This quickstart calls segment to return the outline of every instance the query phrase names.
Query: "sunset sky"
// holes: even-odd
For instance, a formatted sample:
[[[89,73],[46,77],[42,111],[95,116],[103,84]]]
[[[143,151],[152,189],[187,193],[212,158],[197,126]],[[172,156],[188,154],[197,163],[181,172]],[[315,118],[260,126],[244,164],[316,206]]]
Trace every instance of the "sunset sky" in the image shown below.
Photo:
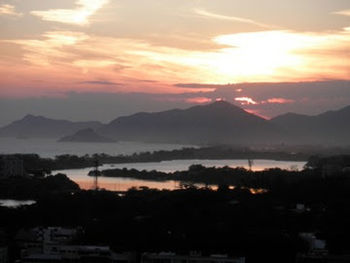
[[[132,113],[141,110],[159,110],[174,106],[179,107],[211,102],[217,99],[226,99],[264,117],[270,117],[289,111],[302,111],[309,114],[315,114],[332,108],[336,109],[350,104],[350,0],[342,0],[58,0],[0,0],[0,110],[14,113],[0,118],[0,125],[26,113],[32,113],[72,119],[101,118],[106,121],[113,116]],[[113,104],[111,98],[115,98],[115,108],[99,110],[87,116],[82,113],[87,111],[82,102],[97,103],[94,107]],[[77,107],[74,113],[74,107],[59,110],[58,105],[66,101]],[[246,85],[234,85],[240,83],[262,83]]]

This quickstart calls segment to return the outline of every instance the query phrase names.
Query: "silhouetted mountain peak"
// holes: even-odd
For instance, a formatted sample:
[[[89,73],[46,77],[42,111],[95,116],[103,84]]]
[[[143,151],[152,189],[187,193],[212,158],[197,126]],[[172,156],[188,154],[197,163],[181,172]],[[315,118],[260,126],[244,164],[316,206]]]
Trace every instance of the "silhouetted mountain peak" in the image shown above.
[[[205,107],[216,109],[235,109],[240,111],[244,111],[243,109],[239,107],[224,100],[219,100],[209,104],[202,106]]]
[[[108,143],[115,142],[115,141],[109,138],[105,137],[102,136],[95,132],[95,130],[91,128],[87,128],[78,131],[74,134],[70,136],[66,136],[60,139],[59,142],[82,142],[101,143],[105,143],[110,142]]]
[[[272,138],[275,142],[280,136],[278,129],[265,120],[255,115],[249,113],[241,108],[226,101],[217,101],[210,104],[194,106],[190,108],[182,110],[174,110],[152,113],[141,113],[118,118],[98,130],[102,135],[119,140],[177,143],[220,143],[224,142],[233,143],[255,142],[268,141]]]
[[[210,105],[216,107],[230,107],[234,105],[224,100],[218,100],[214,102],[208,105]]]
[[[210,104],[195,106],[186,110],[183,111],[188,112],[196,112],[203,115],[203,117],[208,117],[207,114],[209,114],[212,116],[223,117],[227,117],[229,116],[234,117],[234,116],[238,117],[247,116],[260,119],[261,118],[257,116],[249,113],[237,106],[226,101],[217,101]]]
[[[28,114],[24,116],[23,119],[31,119],[36,117],[37,116],[30,114]]]
[[[30,121],[33,120],[42,119],[46,119],[46,118],[42,116],[38,116],[30,114],[26,114],[28,115],[24,116],[22,120]]]

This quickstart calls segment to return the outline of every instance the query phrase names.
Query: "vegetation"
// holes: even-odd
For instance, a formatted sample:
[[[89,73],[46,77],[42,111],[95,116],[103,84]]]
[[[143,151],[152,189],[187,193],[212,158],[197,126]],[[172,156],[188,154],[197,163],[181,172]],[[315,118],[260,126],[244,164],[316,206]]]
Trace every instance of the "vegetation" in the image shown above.
[[[79,186],[74,182],[69,179],[66,175],[58,174],[54,176],[48,176],[43,178],[33,177],[16,177],[0,178],[0,198],[5,199],[35,199],[52,194],[59,193],[64,193],[66,192],[71,193],[80,190]]]
[[[173,191],[161,191],[143,188],[143,190],[132,189],[121,196],[113,192],[101,191],[79,191],[74,194],[68,193],[47,194],[38,199],[35,205],[18,209],[0,208],[0,224],[5,230],[10,241],[18,229],[39,226],[83,226],[85,234],[80,242],[84,244],[107,245],[118,251],[163,251],[186,252],[193,250],[200,250],[206,253],[224,253],[247,256],[247,262],[294,262],[296,254],[307,249],[305,245],[298,237],[299,232],[316,232],[328,242],[328,247],[332,253],[345,253],[350,250],[348,239],[350,232],[348,224],[350,217],[350,196],[348,185],[343,187],[341,182],[330,184],[326,187],[309,184],[306,191],[292,188],[287,191],[272,191],[259,195],[253,195],[247,189],[237,188],[233,190],[221,187],[216,191],[208,189],[196,189],[192,188]],[[301,200],[309,209],[301,212],[295,210],[295,204]]]
[[[27,177],[19,178],[9,178],[7,182],[0,184],[0,193],[5,193],[9,187],[13,193],[25,192],[37,201],[35,205],[14,209],[0,207],[0,233],[3,227],[5,243],[13,244],[15,234],[19,229],[38,226],[82,226],[85,234],[79,243],[94,245],[107,245],[118,251],[170,251],[187,253],[194,250],[199,250],[205,253],[222,253],[247,257],[247,263],[264,262],[295,262],[296,254],[307,250],[307,246],[297,235],[302,232],[316,232],[319,237],[327,241],[327,248],[334,254],[346,254],[350,252],[349,234],[350,208],[350,173],[346,170],[348,158],[339,156],[326,159],[311,159],[304,171],[287,171],[276,169],[254,172],[240,168],[206,168],[196,165],[191,167],[189,171],[170,174],[130,170],[112,170],[103,172],[121,176],[157,180],[165,180],[164,176],[188,181],[220,184],[218,190],[191,187],[172,191],[160,191],[146,188],[130,190],[123,194],[105,191],[83,191],[62,175],[44,178]],[[324,167],[328,167],[330,163],[337,163],[343,169],[328,173],[323,172]],[[258,195],[252,194],[246,187],[263,188],[270,190]],[[305,209],[296,210],[296,204],[303,204]],[[233,190],[226,186],[232,183],[238,186]],[[7,199],[19,196],[7,194]],[[323,164],[327,159],[328,165]]]
[[[10,156],[23,160],[25,170],[29,173],[34,173],[40,171],[45,173],[49,173],[54,170],[75,169],[85,168],[94,166],[95,161],[98,160],[100,164],[115,163],[131,163],[156,162],[174,160],[205,159],[214,159],[218,160],[223,159],[260,159],[283,160],[300,161],[307,160],[310,154],[296,153],[291,153],[276,151],[254,151],[247,148],[234,147],[214,146],[216,147],[192,148],[184,148],[179,150],[146,152],[131,154],[133,155],[123,155],[113,156],[101,153],[101,154],[86,155],[82,156],[70,155],[60,155],[53,158],[42,158],[36,154],[15,154]]]

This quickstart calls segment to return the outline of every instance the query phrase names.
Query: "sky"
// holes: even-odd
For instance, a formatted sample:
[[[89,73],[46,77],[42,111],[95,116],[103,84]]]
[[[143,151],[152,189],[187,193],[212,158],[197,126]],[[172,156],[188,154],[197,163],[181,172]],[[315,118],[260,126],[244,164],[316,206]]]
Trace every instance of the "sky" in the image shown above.
[[[209,103],[218,99],[225,99],[267,119],[289,111],[313,114],[350,105],[350,0],[92,0],[0,0],[0,112],[0,126],[29,113],[74,120],[99,119],[107,122],[115,117],[141,111],[157,111],[176,107],[183,108],[193,105]]]

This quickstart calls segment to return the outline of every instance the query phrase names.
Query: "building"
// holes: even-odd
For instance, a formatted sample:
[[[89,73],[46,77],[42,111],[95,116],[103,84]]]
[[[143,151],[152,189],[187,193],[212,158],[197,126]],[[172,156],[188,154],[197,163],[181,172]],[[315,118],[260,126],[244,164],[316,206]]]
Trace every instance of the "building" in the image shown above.
[[[326,242],[327,241],[318,239],[314,233],[300,233],[298,236],[308,244],[308,249],[307,253],[297,255],[296,263],[320,262],[328,262],[327,259],[329,256],[328,250],[326,248]]]
[[[111,251],[109,247],[97,246],[86,246],[64,245],[53,245],[48,247],[47,246],[47,250],[41,253],[31,253],[22,255],[21,262],[25,263],[48,262],[74,262],[78,263],[83,262],[112,262],[112,255]]]
[[[116,253],[106,246],[99,246],[77,245],[75,241],[82,232],[82,228],[45,227],[37,227],[32,229],[20,231],[16,237],[17,242],[21,248],[21,257],[20,262],[26,263],[51,262],[90,263],[88,262],[127,263],[133,261],[135,257],[130,253]]]
[[[23,161],[15,157],[9,156],[0,156],[0,177],[4,177],[23,176],[24,174],[24,172]]]
[[[7,263],[8,261],[8,249],[5,247],[0,247],[0,263]]]
[[[141,263],[245,263],[245,257],[237,257],[233,258],[226,255],[218,255],[202,256],[201,253],[192,253],[189,255],[178,255],[174,253],[168,253],[163,252],[159,253],[144,253],[141,258]]]

